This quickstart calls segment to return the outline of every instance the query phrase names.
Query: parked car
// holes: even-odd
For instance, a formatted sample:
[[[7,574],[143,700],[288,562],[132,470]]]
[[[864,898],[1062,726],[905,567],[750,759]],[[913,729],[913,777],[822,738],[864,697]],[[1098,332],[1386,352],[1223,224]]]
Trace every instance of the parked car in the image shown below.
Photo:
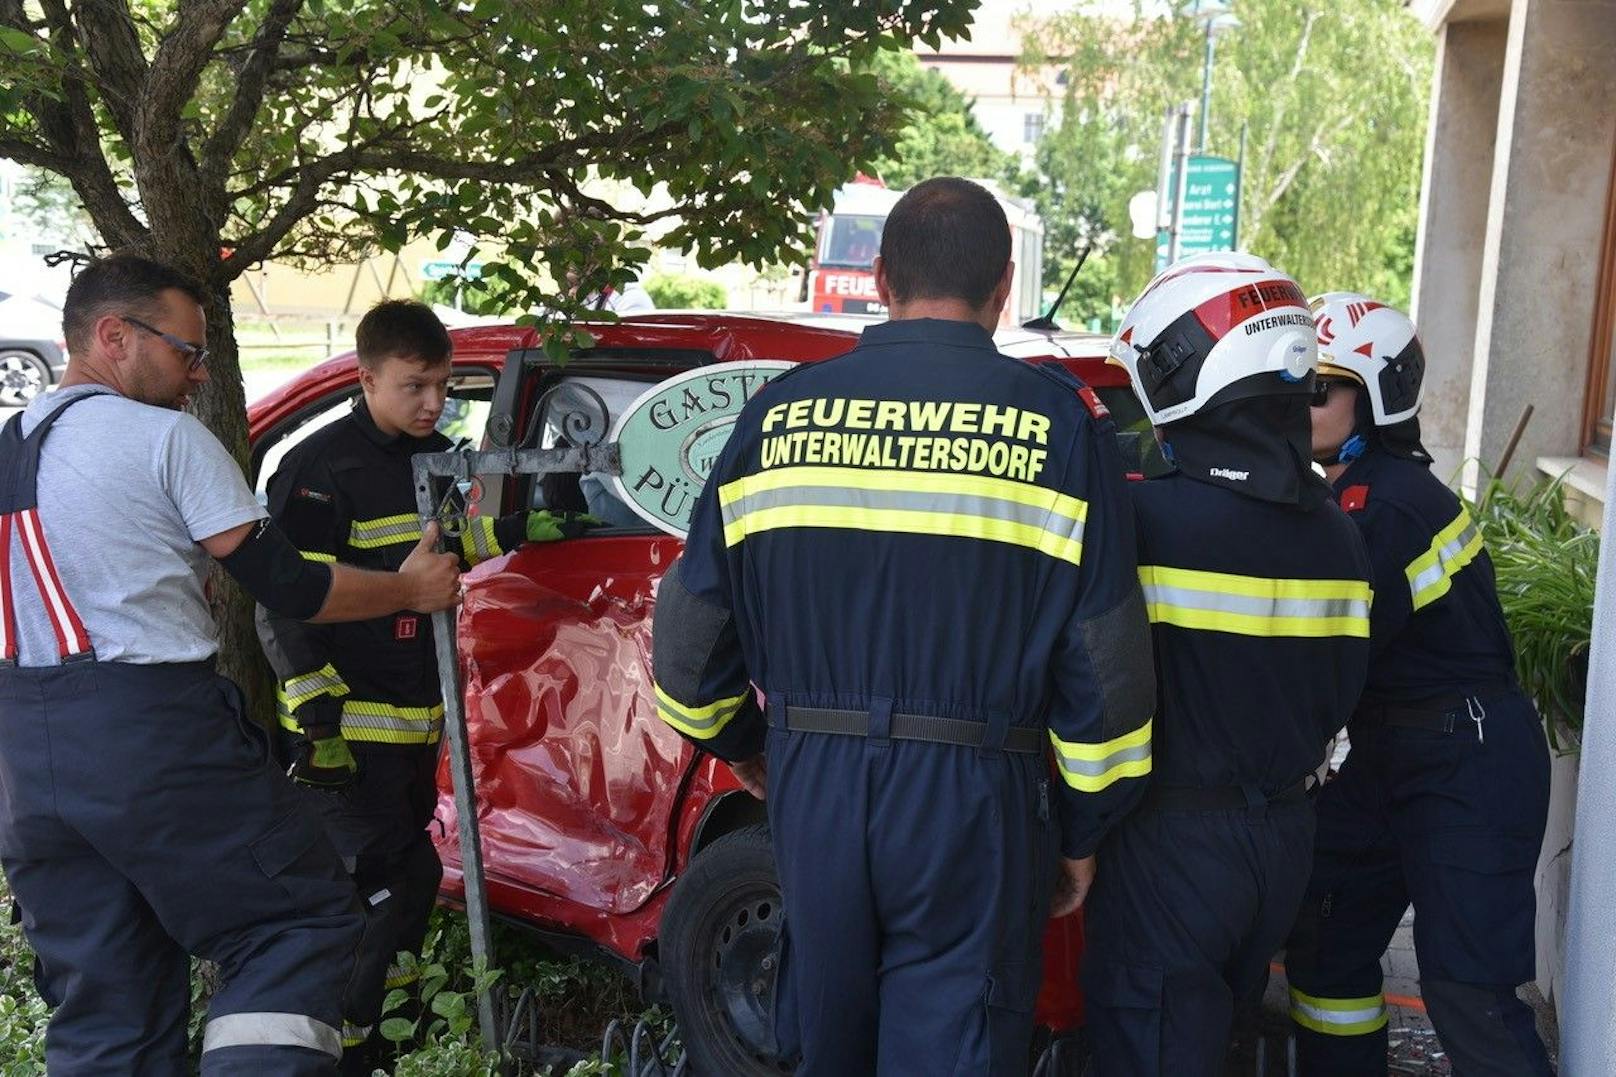
[[[647,997],[671,1001],[698,1073],[734,1076],[782,1072],[769,1053],[772,953],[781,913],[763,805],[742,791],[725,765],[694,749],[657,718],[651,671],[652,612],[658,580],[680,552],[682,542],[624,513],[606,513],[613,525],[566,544],[528,546],[472,569],[458,620],[458,643],[491,906],[496,915],[525,924],[564,951],[603,953],[632,970]],[[597,342],[559,366],[546,356],[528,327],[478,327],[455,330],[449,433],[482,447],[539,446],[602,436],[615,410],[657,382],[694,367],[743,360],[817,361],[850,350],[867,318],[660,313],[593,328]],[[259,489],[289,445],[340,414],[359,388],[352,354],[322,362],[252,408],[253,465]],[[1030,360],[1061,363],[1095,388],[1114,414],[1130,469],[1156,467],[1155,441],[1119,367],[1106,365],[1102,337],[1008,329],[998,337],[1002,350]],[[1081,919],[1077,915],[1050,923],[1038,1019],[1051,1031],[1071,1028],[1082,1020],[1075,973],[1082,942]],[[578,508],[591,503],[577,476],[483,477],[480,512],[496,514],[539,505]],[[438,847],[445,866],[444,898],[452,903],[463,897],[454,804],[446,766],[440,772]]]
[[[59,307],[40,297],[0,291],[0,407],[11,408],[26,406],[34,397],[60,381],[67,363],[67,349],[61,338],[62,311]]]

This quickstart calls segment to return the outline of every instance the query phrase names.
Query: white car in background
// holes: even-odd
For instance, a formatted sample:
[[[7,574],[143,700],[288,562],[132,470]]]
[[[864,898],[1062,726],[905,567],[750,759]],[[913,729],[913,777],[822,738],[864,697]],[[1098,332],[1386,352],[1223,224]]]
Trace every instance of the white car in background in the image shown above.
[[[61,335],[61,307],[43,297],[0,290],[0,408],[21,408],[61,379],[67,362],[67,350]]]

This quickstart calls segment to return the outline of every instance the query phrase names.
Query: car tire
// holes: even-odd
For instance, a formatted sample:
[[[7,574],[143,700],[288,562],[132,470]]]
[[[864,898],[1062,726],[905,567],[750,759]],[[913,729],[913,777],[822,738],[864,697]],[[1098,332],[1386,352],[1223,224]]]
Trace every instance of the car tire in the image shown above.
[[[793,1071],[774,1057],[772,1016],[779,932],[784,916],[767,827],[745,826],[721,837],[697,854],[676,884],[662,918],[659,936],[660,969],[693,1074],[699,1077],[773,1077]]]
[[[43,358],[29,351],[13,348],[0,349],[0,406],[9,408],[24,407],[53,383],[53,375],[49,366]]]

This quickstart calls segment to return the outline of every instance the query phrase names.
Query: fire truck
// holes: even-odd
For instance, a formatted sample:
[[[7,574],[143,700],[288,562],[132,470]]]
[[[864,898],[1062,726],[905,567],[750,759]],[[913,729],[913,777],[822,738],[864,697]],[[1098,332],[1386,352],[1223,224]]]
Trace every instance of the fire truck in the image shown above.
[[[819,313],[882,313],[883,309],[876,291],[873,268],[886,216],[904,192],[887,188],[876,180],[861,175],[838,190],[832,208],[820,216],[806,289],[810,312]],[[990,181],[978,181],[993,191],[1005,211],[1010,227],[1015,274],[1013,292],[1000,321],[1005,327],[1016,326],[1041,315],[1043,224],[1029,203],[1009,197]]]

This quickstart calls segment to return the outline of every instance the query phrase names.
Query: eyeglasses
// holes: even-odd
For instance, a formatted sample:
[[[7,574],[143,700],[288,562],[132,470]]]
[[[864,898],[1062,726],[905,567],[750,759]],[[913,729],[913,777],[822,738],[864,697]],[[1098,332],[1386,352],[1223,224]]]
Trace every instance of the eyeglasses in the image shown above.
[[[136,318],[125,315],[119,315],[121,320],[161,339],[179,352],[188,360],[188,372],[194,372],[206,366],[211,354],[208,348],[194,344],[175,335],[160,330]]]
[[[1316,378],[1311,400],[1311,407],[1325,407],[1328,403],[1330,393],[1332,389],[1344,387],[1351,383],[1334,379]]]

